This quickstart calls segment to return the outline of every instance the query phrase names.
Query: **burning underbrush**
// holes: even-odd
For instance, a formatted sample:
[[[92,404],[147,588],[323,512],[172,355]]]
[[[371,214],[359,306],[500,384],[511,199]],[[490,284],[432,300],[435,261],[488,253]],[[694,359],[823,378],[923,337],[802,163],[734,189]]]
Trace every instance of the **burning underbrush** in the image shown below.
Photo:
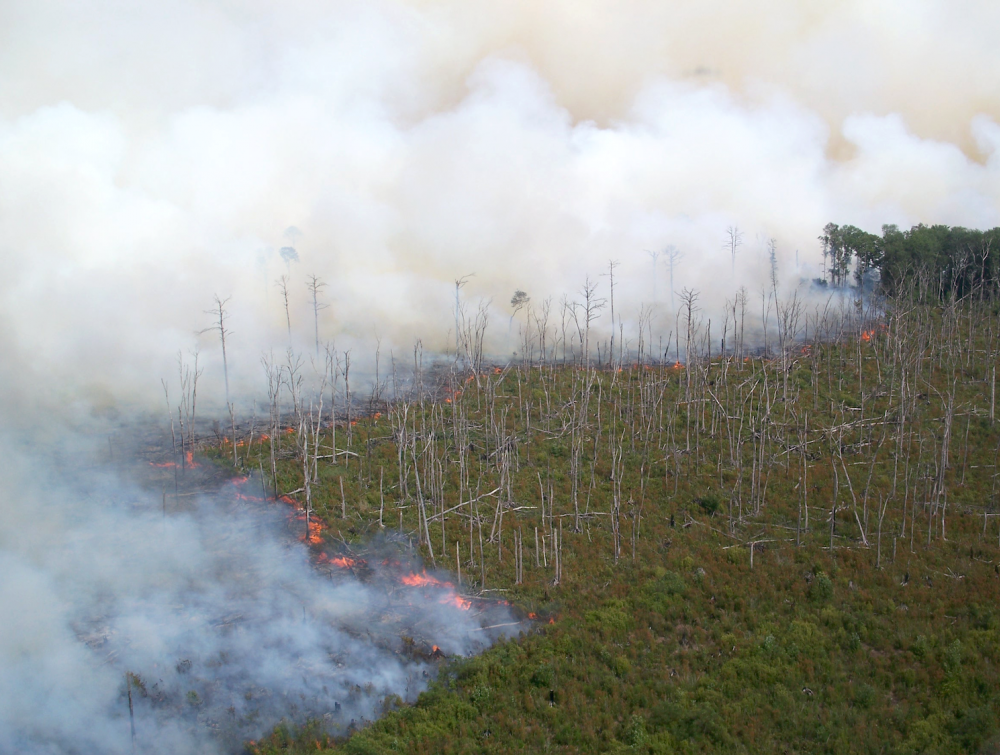
[[[354,550],[332,539],[318,520],[308,521],[294,498],[268,499],[256,478],[221,480],[211,464],[191,458],[175,490],[174,469],[144,461],[147,475],[139,484],[102,470],[85,480],[31,491],[43,515],[35,518],[7,513],[0,523],[9,543],[15,530],[23,546],[4,555],[8,585],[0,603],[15,620],[0,647],[0,659],[9,670],[1,694],[0,751],[129,753],[235,752],[282,720],[298,723],[314,720],[335,737],[378,716],[388,707],[417,698],[444,657],[480,653],[500,636],[527,628],[504,602],[463,595],[447,575],[430,572],[411,554],[406,537],[381,536]],[[65,626],[63,633],[32,631],[32,627]],[[13,592],[11,585],[36,586]]]

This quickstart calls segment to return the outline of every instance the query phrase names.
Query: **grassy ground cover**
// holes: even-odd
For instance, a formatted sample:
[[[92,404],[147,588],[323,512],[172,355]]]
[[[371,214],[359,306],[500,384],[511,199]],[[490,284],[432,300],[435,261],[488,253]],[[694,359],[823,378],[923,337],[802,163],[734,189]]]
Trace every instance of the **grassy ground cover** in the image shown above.
[[[336,751],[368,752],[995,752],[1000,710],[1000,519],[996,491],[1000,434],[995,415],[996,311],[992,304],[966,300],[935,308],[895,303],[889,316],[817,316],[809,342],[778,342],[761,357],[729,343],[724,359],[711,354],[706,332],[688,329],[686,364],[643,358],[641,348],[610,366],[578,357],[557,363],[533,361],[472,372],[458,368],[421,379],[362,417],[338,416],[333,426],[299,397],[281,422],[273,410],[267,440],[245,436],[234,457],[240,468],[263,470],[277,494],[291,493],[311,512],[313,547],[345,553],[383,526],[408,532],[430,565],[462,571],[466,591],[501,596],[540,618],[531,634],[501,642],[480,657],[443,660],[438,678],[414,706],[387,704],[388,714],[343,741],[332,741],[314,726],[295,731],[283,726],[250,748],[255,753]],[[211,452],[233,460],[231,444]]]

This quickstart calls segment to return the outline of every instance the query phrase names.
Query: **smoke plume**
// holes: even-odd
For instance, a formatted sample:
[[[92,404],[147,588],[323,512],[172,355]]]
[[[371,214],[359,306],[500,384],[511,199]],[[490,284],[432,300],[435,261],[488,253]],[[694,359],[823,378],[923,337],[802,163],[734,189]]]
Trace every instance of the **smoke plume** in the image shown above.
[[[765,240],[776,239],[782,281],[788,286],[817,273],[819,229],[830,220],[877,232],[882,223],[997,225],[1000,196],[1000,107],[994,93],[1000,55],[990,33],[1000,24],[1000,9],[988,2],[850,2],[807,7],[794,2],[478,2],[185,3],[123,10],[114,3],[13,2],[0,10],[0,258],[0,319],[9,375],[51,400],[155,397],[159,378],[171,373],[175,352],[201,348],[212,381],[222,377],[206,314],[215,293],[230,297],[234,380],[257,386],[260,350],[286,346],[286,321],[275,279],[289,275],[292,334],[304,348],[314,337],[305,277],[312,272],[327,283],[319,339],[370,353],[375,339],[404,354],[418,337],[430,348],[447,346],[454,319],[454,280],[472,272],[462,301],[493,300],[494,323],[510,315],[506,302],[518,287],[536,302],[578,292],[587,273],[598,279],[609,259],[619,259],[617,298],[626,322],[655,297],[664,324],[672,319],[666,269],[645,254],[673,243],[686,254],[675,270],[674,286],[700,290],[707,315],[743,284],[752,292],[769,278]],[[734,270],[722,242],[730,224],[745,232]]]

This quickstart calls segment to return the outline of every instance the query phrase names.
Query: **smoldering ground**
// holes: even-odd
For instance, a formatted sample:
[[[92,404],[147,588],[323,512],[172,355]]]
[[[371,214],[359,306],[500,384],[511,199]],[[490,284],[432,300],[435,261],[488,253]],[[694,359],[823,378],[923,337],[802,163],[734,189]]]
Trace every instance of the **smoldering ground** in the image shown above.
[[[463,604],[445,579],[422,578],[416,587],[401,580],[412,572],[426,578],[401,546],[385,541],[349,558],[353,568],[316,567],[316,555],[300,544],[300,524],[283,504],[264,501],[258,479],[238,486],[205,468],[186,469],[175,494],[172,474],[162,475],[143,458],[126,465],[120,457],[128,451],[117,437],[115,449],[62,440],[59,454],[24,453],[24,447],[5,443],[0,514],[0,616],[0,751],[30,753],[132,752],[127,691],[131,689],[138,751],[153,753],[233,752],[281,720],[319,719],[334,734],[376,717],[396,697],[411,701],[425,687],[441,654],[470,654],[486,648],[501,631],[516,633],[516,624],[505,607],[492,603]],[[116,451],[120,458],[110,467],[106,457]],[[136,480],[135,469],[151,468]]]

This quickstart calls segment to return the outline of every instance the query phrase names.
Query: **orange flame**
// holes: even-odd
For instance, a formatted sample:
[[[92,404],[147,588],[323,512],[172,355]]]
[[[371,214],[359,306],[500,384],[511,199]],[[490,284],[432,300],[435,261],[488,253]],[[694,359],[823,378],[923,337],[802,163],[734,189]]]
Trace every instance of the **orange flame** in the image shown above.
[[[329,563],[342,568],[348,568],[352,567],[356,564],[355,560],[347,557],[337,556],[329,559]]]
[[[412,573],[401,578],[401,582],[408,586],[415,587],[438,586],[444,586],[451,587],[451,583],[443,583],[435,578],[423,572],[420,574]]]
[[[193,451],[187,451],[185,455],[187,465],[193,468],[197,468],[201,465],[193,461]]]
[[[424,571],[418,574],[414,572],[401,577],[400,581],[404,584],[411,587],[439,587],[447,589],[448,593],[438,601],[439,603],[456,607],[462,610],[470,610],[472,606],[472,601],[457,594],[452,583],[439,580],[429,575]]]
[[[455,594],[439,601],[444,604],[450,604],[462,610],[470,610],[472,606],[471,601]]]
[[[301,539],[311,545],[317,545],[322,543],[322,531],[325,526],[323,523],[315,519],[311,519],[308,523],[308,533]]]

